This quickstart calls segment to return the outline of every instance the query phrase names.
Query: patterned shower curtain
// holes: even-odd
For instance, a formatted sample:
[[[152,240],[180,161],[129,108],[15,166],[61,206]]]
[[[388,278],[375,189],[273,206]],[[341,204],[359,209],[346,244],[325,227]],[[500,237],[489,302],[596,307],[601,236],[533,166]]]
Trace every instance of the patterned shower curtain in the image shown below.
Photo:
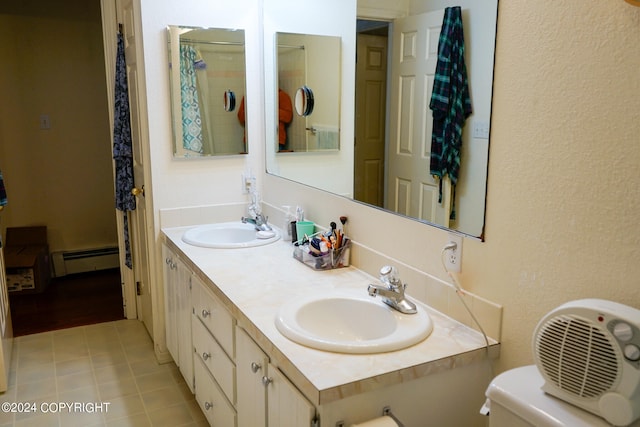
[[[199,153],[203,153],[203,143],[202,124],[200,108],[198,98],[196,69],[194,64],[198,61],[198,55],[196,50],[190,46],[180,45],[180,71],[181,93],[182,120],[183,136],[183,148]]]
[[[135,197],[131,192],[134,186],[133,169],[133,155],[130,120],[130,114],[124,45],[124,39],[122,33],[118,33],[115,78],[115,96],[113,146],[113,156],[115,163],[115,199],[116,208],[124,213],[125,265],[131,269],[132,265],[128,224],[128,212],[136,209]]]

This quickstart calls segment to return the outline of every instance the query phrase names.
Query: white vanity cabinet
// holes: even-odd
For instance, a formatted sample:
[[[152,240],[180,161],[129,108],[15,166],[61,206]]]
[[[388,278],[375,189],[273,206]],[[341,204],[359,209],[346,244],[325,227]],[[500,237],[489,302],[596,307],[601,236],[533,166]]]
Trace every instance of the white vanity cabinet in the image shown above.
[[[165,326],[167,347],[176,364],[179,368],[191,391],[194,392],[193,356],[191,326],[192,302],[191,295],[192,273],[174,252],[164,244],[162,250],[164,263],[163,264],[165,293]]]
[[[269,363],[269,358],[241,327],[236,327],[237,373],[238,399],[237,403],[238,415],[238,427],[303,427],[315,425],[316,411],[314,407],[289,381],[276,367]]]

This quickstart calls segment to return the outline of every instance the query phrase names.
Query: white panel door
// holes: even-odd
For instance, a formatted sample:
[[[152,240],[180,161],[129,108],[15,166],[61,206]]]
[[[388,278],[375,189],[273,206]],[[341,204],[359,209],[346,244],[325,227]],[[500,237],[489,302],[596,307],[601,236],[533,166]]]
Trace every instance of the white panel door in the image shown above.
[[[266,427],[267,417],[267,406],[266,408],[267,394],[266,388],[262,382],[262,377],[265,375],[269,359],[256,343],[249,337],[243,329],[236,327],[236,345],[237,399],[238,427]]]
[[[145,194],[145,162],[144,143],[146,134],[141,122],[141,111],[145,111],[143,95],[140,90],[139,75],[138,51],[134,7],[133,0],[119,0],[117,8],[119,21],[123,24],[122,28],[124,34],[130,109],[131,131],[133,150],[134,183],[137,190],[137,205],[135,210],[131,212],[131,220],[129,226],[134,274],[138,297],[136,302],[138,316],[145,325],[151,337],[153,337],[152,294],[149,267],[147,232],[151,225],[147,220],[147,202]]]
[[[443,203],[438,203],[439,193],[439,183],[430,175],[430,154],[432,130],[432,115],[429,107],[437,61],[438,42],[445,10],[441,10],[395,20],[393,27],[393,48],[391,68],[391,98],[390,111],[394,112],[390,117],[390,142],[388,148],[388,163],[386,208],[412,217],[447,226],[449,216],[450,184],[443,188]]]

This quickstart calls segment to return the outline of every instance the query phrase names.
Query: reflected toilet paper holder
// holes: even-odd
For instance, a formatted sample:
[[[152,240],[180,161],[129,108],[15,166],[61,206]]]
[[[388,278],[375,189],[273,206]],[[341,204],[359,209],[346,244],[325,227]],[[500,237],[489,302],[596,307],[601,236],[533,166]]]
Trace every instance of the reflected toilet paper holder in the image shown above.
[[[382,415],[390,417],[398,426],[399,427],[404,427],[404,424],[391,412],[391,408],[389,406],[385,406],[382,411]],[[344,421],[340,421],[336,422],[335,427],[345,427],[345,425]]]

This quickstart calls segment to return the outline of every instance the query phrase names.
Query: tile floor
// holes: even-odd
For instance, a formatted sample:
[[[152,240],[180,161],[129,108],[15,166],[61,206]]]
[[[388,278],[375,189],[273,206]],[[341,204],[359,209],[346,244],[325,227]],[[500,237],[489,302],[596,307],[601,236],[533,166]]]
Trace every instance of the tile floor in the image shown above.
[[[136,320],[122,320],[117,321],[24,336],[15,338],[8,392],[0,395],[0,403],[20,403],[28,402],[36,408],[35,412],[15,413],[0,411],[0,427],[11,426],[36,426],[40,427],[57,426],[122,426],[204,426],[209,425],[184,381],[176,365],[172,363],[159,365],[156,361],[151,340],[142,323]],[[59,402],[70,402],[76,407],[72,410],[60,409]]]

